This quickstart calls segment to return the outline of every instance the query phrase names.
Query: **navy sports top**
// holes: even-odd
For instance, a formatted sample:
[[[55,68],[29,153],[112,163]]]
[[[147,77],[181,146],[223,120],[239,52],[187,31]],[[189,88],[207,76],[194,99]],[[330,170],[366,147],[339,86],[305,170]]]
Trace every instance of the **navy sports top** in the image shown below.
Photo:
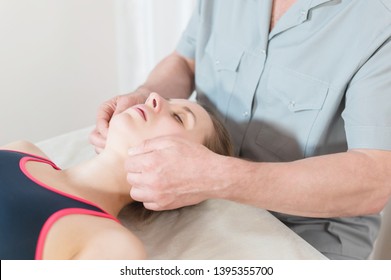
[[[40,182],[32,177],[25,168],[26,162],[30,161],[34,161],[46,163],[59,170],[55,164],[47,159],[29,154],[13,151],[0,150],[0,259],[28,260],[29,259],[42,259],[44,243],[48,232],[53,224],[60,218],[66,215],[75,214],[83,214],[99,216],[117,220],[117,219],[110,215],[94,204],[83,199],[72,196],[55,189]]]

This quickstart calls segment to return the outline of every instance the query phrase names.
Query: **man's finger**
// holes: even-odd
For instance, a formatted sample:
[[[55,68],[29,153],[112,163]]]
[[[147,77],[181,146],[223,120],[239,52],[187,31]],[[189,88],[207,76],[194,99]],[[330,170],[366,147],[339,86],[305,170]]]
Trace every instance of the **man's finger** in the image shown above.
[[[140,154],[136,154],[132,156],[127,157],[124,164],[125,170],[128,173],[133,173],[138,174],[150,172],[155,167],[153,151],[148,153]],[[144,178],[147,179],[149,178]]]
[[[141,187],[135,187],[135,186],[131,188],[130,192],[130,196],[136,201],[140,201],[146,203],[150,203],[154,202],[153,198],[147,190]]]
[[[96,127],[90,134],[89,137],[90,144],[91,143],[96,147],[94,148],[103,149],[105,146],[106,142],[105,138],[101,135],[97,129]]]
[[[157,204],[158,203],[150,202],[144,202],[143,204],[145,208],[153,211],[158,211],[167,210],[169,209],[164,209]]]
[[[109,124],[108,119],[104,118],[97,118],[96,127],[95,131],[102,136],[103,140],[104,139],[107,137]]]
[[[130,156],[134,156],[142,154],[150,153],[157,150],[160,150],[175,146],[175,145],[180,139],[180,138],[173,136],[160,136],[162,137],[157,137],[152,139],[148,139],[144,141],[139,145],[133,147],[128,150],[128,155]]]

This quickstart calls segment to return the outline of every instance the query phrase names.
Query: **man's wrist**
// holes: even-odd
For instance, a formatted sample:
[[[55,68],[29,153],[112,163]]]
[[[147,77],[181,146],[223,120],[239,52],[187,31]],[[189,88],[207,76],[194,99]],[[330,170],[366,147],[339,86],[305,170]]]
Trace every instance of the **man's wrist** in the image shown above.
[[[226,156],[221,156],[222,161],[218,163],[219,168],[219,172],[218,179],[216,183],[216,192],[215,194],[216,198],[224,199],[229,200],[237,200],[236,195],[237,197],[237,192],[240,187],[241,169],[243,164],[243,160],[237,158]]]

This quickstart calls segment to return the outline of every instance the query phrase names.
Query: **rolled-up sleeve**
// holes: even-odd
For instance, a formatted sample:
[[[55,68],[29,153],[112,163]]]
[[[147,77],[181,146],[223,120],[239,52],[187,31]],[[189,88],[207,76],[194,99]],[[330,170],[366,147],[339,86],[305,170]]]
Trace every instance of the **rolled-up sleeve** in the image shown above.
[[[360,148],[391,150],[391,38],[388,38],[375,53],[367,60],[356,74],[347,90],[346,97],[346,106],[343,115],[345,125],[347,141],[349,149]]]
[[[200,15],[199,10],[200,1],[197,1],[197,3],[192,15],[186,28],[182,34],[177,46],[176,49],[177,52],[186,57],[193,59],[195,59],[196,45],[197,31],[199,27]]]

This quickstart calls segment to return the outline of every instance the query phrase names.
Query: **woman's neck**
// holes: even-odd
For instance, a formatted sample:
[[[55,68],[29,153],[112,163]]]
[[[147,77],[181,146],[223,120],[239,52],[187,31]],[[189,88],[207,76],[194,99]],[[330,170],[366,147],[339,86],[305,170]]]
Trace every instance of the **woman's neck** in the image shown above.
[[[280,19],[289,9],[297,0],[275,0],[273,1],[272,12],[270,27],[270,29],[271,31]]]
[[[114,216],[118,216],[119,211],[127,204],[131,202],[130,191],[131,187],[127,182],[123,164],[125,160],[115,152],[103,151],[102,153],[87,161],[83,162],[63,171],[67,183],[73,190],[76,194],[96,204],[103,209]]]

